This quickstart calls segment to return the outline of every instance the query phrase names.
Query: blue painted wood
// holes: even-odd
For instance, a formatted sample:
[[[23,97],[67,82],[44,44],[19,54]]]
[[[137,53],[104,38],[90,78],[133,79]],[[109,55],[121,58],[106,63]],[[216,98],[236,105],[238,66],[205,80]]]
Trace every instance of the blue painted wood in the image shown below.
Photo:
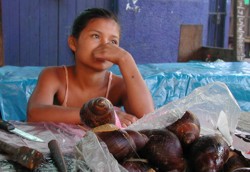
[[[67,43],[67,39],[70,34],[71,28],[71,26],[76,15],[76,1],[68,0],[61,0],[59,4],[59,21],[58,25],[59,31],[59,35],[58,39],[59,49],[58,56],[59,54],[58,61],[59,65],[68,65],[73,63],[73,55],[70,50]]]
[[[58,17],[59,19],[58,12],[59,10],[58,5],[58,1],[45,0],[41,0],[39,5],[40,11],[40,35],[39,43],[40,47],[39,52],[39,65],[44,66],[50,66],[58,64],[58,36],[59,38],[58,31]]]
[[[82,11],[87,8],[94,7],[110,7],[113,0],[55,0],[2,0],[3,28],[4,49],[5,65],[28,66],[45,66],[60,65],[64,64],[68,65],[74,63],[73,56],[67,44],[67,38],[70,34],[71,26],[75,17]]]
[[[95,7],[108,9],[112,11],[114,10],[114,1],[117,1],[115,0],[94,0],[90,1],[76,0],[77,14],[80,14],[84,9],[93,8]]]
[[[19,36],[20,38],[19,25],[19,15],[19,0],[10,0],[12,1],[6,0],[2,0],[2,16],[3,32],[4,60],[4,64],[20,65],[19,64],[20,41]]]
[[[39,14],[40,10],[39,5],[39,0],[31,0],[33,1],[27,0],[24,0],[20,1],[20,64],[21,66],[28,65],[39,65],[39,38],[40,40],[39,33]]]

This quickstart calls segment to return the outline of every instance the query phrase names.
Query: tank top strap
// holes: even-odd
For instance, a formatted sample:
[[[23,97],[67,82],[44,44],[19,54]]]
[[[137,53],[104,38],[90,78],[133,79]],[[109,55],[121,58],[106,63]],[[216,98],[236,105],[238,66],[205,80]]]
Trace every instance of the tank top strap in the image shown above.
[[[112,79],[112,72],[110,71],[109,73],[109,77],[107,89],[106,93],[105,98],[108,98],[110,90]]]
[[[68,93],[68,83],[69,85],[68,81],[69,83],[68,78],[68,71],[66,66],[64,65],[63,67],[65,71],[65,78],[66,84],[65,95],[64,100],[62,104],[62,106],[63,106],[67,107]]]

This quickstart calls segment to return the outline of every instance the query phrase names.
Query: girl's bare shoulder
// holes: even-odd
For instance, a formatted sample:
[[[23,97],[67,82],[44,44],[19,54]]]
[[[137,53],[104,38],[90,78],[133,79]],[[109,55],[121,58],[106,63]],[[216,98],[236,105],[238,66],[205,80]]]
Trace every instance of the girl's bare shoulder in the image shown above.
[[[41,72],[40,76],[46,75],[47,76],[55,76],[53,77],[58,76],[56,77],[63,75],[65,75],[65,70],[63,66],[52,66],[48,67],[45,67]]]
[[[65,70],[63,66],[49,66],[51,67],[47,67],[42,70],[39,76],[39,80],[44,80],[48,82],[52,80],[55,81],[59,81],[64,80],[65,76]]]

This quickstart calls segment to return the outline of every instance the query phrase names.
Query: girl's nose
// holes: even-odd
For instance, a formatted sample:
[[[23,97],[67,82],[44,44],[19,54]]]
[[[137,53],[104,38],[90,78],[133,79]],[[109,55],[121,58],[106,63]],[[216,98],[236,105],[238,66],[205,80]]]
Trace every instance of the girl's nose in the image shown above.
[[[105,39],[103,39],[102,42],[102,44],[109,44],[111,42],[109,40]]]

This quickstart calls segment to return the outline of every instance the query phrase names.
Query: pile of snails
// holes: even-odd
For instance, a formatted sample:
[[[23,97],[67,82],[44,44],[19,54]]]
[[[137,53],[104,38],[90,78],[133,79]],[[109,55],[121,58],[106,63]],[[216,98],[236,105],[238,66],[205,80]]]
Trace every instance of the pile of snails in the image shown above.
[[[250,162],[238,152],[231,149],[221,136],[217,135],[200,135],[200,123],[196,115],[189,111],[186,111],[181,118],[169,126],[161,129],[152,129],[137,131],[126,129],[117,129],[104,131],[100,130],[95,131],[96,134],[101,141],[105,142],[110,152],[122,166],[130,172],[147,172],[151,171],[160,172],[172,171],[177,172],[232,172],[243,167],[250,167]],[[82,106],[80,116],[83,122],[93,128],[105,124],[115,124],[114,117],[114,109],[110,101],[103,97],[99,97],[89,101]]]

